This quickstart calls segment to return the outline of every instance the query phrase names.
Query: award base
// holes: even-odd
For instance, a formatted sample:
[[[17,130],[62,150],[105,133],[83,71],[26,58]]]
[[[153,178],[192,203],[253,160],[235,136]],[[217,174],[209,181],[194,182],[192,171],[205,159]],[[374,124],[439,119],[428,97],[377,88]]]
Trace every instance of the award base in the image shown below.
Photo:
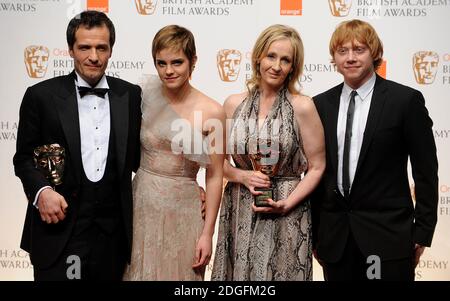
[[[255,191],[258,191],[263,193],[254,197],[254,203],[256,207],[269,207],[271,206],[267,204],[267,199],[272,199],[273,201],[274,195],[274,189],[272,188],[255,188]]]

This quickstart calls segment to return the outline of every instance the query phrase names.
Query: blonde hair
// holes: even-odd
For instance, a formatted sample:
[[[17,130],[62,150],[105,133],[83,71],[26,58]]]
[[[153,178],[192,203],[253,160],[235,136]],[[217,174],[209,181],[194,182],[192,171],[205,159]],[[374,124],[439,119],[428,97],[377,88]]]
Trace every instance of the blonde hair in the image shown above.
[[[152,55],[155,66],[156,64],[156,54],[162,50],[168,48],[177,51],[182,50],[184,54],[185,54],[189,61],[191,73],[193,69],[193,61],[196,57],[196,51],[195,40],[192,32],[185,28],[177,25],[169,25],[160,29],[156,34],[153,40],[152,45]]]
[[[294,28],[284,25],[276,24],[265,29],[259,36],[253,48],[252,55],[252,77],[248,80],[246,84],[250,94],[259,89],[261,85],[261,76],[259,68],[259,63],[267,53],[270,46],[273,42],[284,39],[288,39],[291,43],[293,50],[292,70],[286,79],[284,85],[291,94],[299,94],[296,84],[303,71],[304,59],[304,50],[302,41],[299,34]]]
[[[334,63],[334,54],[340,46],[341,47],[344,43],[352,42],[355,40],[363,44],[367,45],[370,50],[374,68],[376,71],[382,62],[383,50],[383,45],[375,30],[369,23],[356,19],[352,20],[341,22],[335,30],[331,38],[329,46],[329,51],[332,58],[332,62]]]

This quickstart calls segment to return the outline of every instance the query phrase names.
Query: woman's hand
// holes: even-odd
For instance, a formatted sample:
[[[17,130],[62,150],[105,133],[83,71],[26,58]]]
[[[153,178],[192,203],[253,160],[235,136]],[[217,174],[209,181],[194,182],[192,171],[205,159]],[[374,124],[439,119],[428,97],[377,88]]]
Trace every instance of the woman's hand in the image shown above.
[[[209,262],[211,258],[212,252],[212,238],[211,236],[206,234],[202,234],[198,240],[195,252],[195,261],[193,265],[192,266],[193,269],[201,269],[206,266]]]
[[[280,200],[276,202],[271,199],[267,199],[267,203],[269,207],[256,207],[254,203],[252,203],[252,208],[254,212],[259,213],[274,213],[278,214],[283,215],[287,214],[291,209],[290,205],[286,199],[282,200]]]
[[[259,195],[263,193],[259,191],[255,191],[255,188],[267,188],[271,186],[270,180],[268,176],[259,171],[245,170],[243,173],[242,180],[242,184],[246,186],[253,195]]]

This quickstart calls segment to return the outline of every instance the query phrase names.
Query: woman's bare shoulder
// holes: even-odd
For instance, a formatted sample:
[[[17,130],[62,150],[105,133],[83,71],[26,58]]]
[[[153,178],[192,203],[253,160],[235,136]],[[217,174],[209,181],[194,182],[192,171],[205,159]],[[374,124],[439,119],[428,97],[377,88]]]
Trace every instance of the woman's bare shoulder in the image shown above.
[[[227,97],[224,102],[223,106],[227,116],[231,118],[231,117],[236,109],[243,101],[247,96],[249,92],[241,92],[243,93],[233,94]]]
[[[292,96],[291,101],[292,106],[296,114],[301,116],[305,114],[309,114],[315,111],[316,109],[313,101],[311,97],[304,95],[298,94]]]
[[[220,118],[220,119],[224,118],[225,114],[223,106],[217,101],[201,92],[200,91],[196,98],[197,106],[195,106],[202,110],[201,111],[207,115],[207,118]]]

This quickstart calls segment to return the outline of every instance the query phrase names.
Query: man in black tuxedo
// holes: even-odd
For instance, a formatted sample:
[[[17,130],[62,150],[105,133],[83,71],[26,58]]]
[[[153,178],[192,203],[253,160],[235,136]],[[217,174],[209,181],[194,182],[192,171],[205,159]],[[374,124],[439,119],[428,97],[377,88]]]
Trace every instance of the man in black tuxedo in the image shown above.
[[[414,270],[425,247],[430,247],[437,219],[438,189],[438,166],[435,143],[432,131],[432,121],[428,114],[422,94],[416,90],[382,78],[375,73],[382,61],[383,47],[378,35],[370,24],[359,20],[352,20],[341,23],[334,32],[330,42],[330,53],[338,70],[344,77],[345,82],[313,98],[325,130],[327,167],[321,182],[313,197],[313,220],[315,255],[323,265],[325,280],[362,280],[366,279],[399,280],[414,280]],[[407,170],[408,157],[410,159],[415,186],[415,207],[412,199]]]
[[[14,159],[15,173],[22,181],[25,193],[29,201],[21,244],[21,248],[29,252],[36,280],[65,280],[72,279],[93,280],[120,280],[130,254],[132,234],[132,201],[131,174],[139,165],[139,145],[141,88],[125,81],[107,76],[105,72],[115,40],[114,25],[104,13],[93,11],[85,11],[71,20],[67,29],[67,39],[70,55],[74,60],[75,70],[69,75],[50,79],[28,88],[21,104],[17,141],[17,149]],[[36,147],[56,143],[65,148],[65,167],[62,183],[52,189],[51,184],[33,164],[33,151]]]

